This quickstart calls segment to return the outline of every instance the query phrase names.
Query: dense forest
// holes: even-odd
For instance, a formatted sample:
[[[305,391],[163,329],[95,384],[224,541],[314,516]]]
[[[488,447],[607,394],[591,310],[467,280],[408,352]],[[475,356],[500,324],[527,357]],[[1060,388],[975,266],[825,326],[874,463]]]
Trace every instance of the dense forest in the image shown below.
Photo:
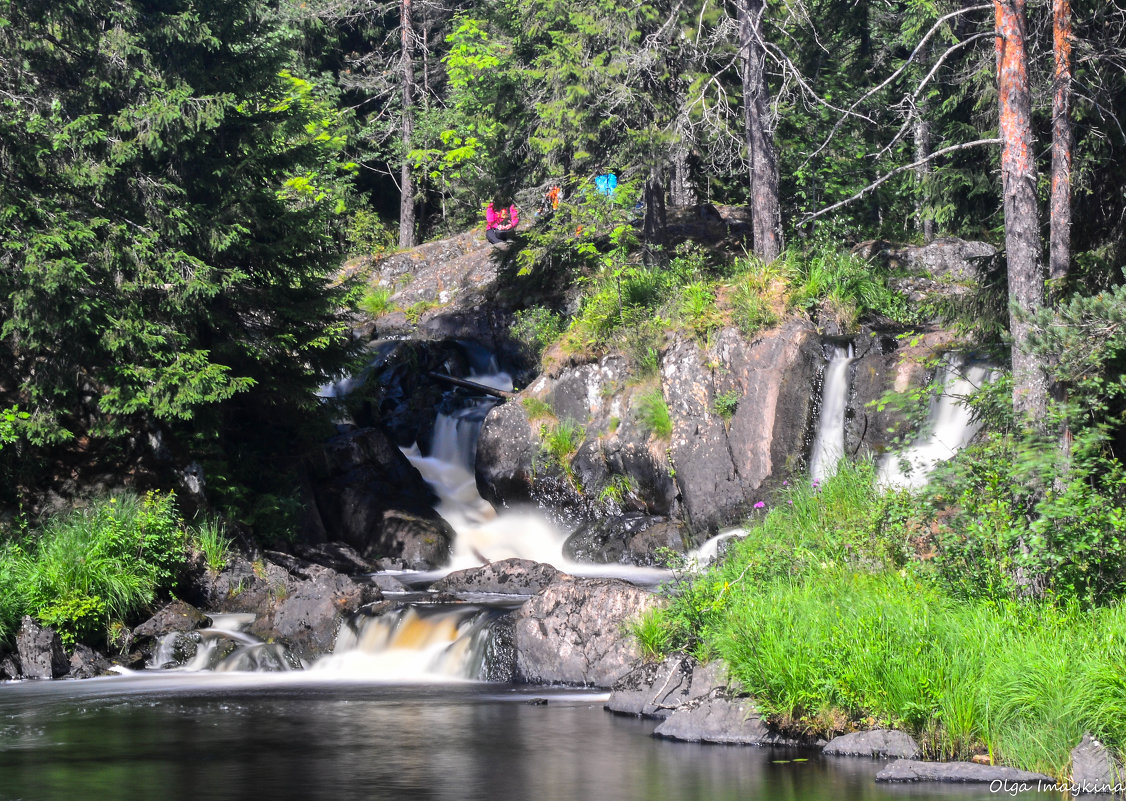
[[[1067,575],[1065,592],[1092,602],[1119,595],[1123,579],[1119,523],[1091,510],[1120,506],[1126,475],[1121,463],[1126,253],[1126,53],[1122,46],[1126,12],[1111,2],[1048,3],[842,2],[531,0],[516,2],[178,0],[0,0],[0,211],[5,232],[0,257],[0,488],[7,536],[18,539],[39,511],[98,486],[166,489],[203,475],[210,507],[259,537],[275,537],[297,514],[296,476],[277,465],[329,429],[313,391],[355,362],[349,315],[362,293],[339,273],[344,258],[384,254],[479,226],[487,202],[514,203],[529,219],[553,186],[561,189],[560,209],[530,228],[517,247],[521,275],[559,271],[595,287],[601,274],[615,276],[622,320],[621,276],[686,262],[664,239],[668,210],[708,204],[749,208],[748,257],[762,264],[801,262],[807,253],[844,252],[864,239],[922,242],[949,235],[992,241],[1006,251],[992,278],[959,303],[925,310],[1008,360],[1013,370],[977,403],[995,432],[996,500],[1011,520],[1049,521],[1001,546],[1045,555],[1034,583]],[[863,299],[860,311],[909,322],[902,299]],[[1066,546],[1091,556],[1076,575],[1052,573]],[[611,201],[593,189],[593,176],[610,172],[620,181]],[[555,333],[591,322],[581,315],[550,319]]]

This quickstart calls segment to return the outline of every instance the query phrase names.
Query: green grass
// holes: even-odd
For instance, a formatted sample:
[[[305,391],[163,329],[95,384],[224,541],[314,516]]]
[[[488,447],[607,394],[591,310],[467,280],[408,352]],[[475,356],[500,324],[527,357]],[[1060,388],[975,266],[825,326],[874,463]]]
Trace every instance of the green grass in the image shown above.
[[[25,536],[20,542],[9,542],[0,549],[0,605],[0,634],[10,636],[22,615],[30,614],[56,629],[67,645],[103,638],[111,622],[127,619],[151,603],[157,592],[174,584],[186,558],[186,536],[171,495],[151,493],[142,498],[125,495],[94,501],[86,508],[45,520],[35,538]]]
[[[698,576],[682,575],[668,609],[655,612],[634,630],[644,648],[657,654],[674,647],[689,648],[703,658],[721,657],[767,715],[789,729],[822,734],[858,726],[891,725],[915,734],[931,757],[948,758],[986,752],[1005,764],[1062,777],[1067,772],[1070,750],[1088,730],[1121,752],[1126,740],[1126,609],[1118,605],[1086,610],[1075,603],[957,598],[945,591],[924,562],[914,559],[905,531],[884,523],[887,506],[911,502],[902,495],[880,496],[874,487],[871,465],[842,463],[840,473],[818,488],[807,481],[784,487],[745,539],[731,548],[727,560]]]
[[[651,432],[660,439],[665,439],[671,436],[673,428],[668,406],[659,387],[636,396],[636,402],[638,417],[642,424]]]
[[[226,566],[232,540],[225,535],[225,527],[220,523],[213,520],[208,520],[196,527],[192,539],[194,546],[203,554],[205,562],[210,570],[214,572],[219,572]]]
[[[541,425],[541,436],[544,450],[552,459],[566,470],[570,459],[575,453],[585,437],[585,429],[570,417],[553,426]]]
[[[521,403],[530,422],[541,419],[554,419],[555,416],[554,411],[550,405],[542,400],[531,396],[527,396],[521,399]]]
[[[373,287],[368,290],[359,303],[359,309],[374,318],[376,318],[392,310],[393,306],[391,302],[392,290],[381,287]]]

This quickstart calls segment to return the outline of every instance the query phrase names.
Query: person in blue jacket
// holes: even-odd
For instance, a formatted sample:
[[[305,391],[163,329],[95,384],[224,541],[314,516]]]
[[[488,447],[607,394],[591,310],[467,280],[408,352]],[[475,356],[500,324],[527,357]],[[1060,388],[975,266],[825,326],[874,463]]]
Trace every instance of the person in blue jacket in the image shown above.
[[[595,176],[595,181],[596,191],[607,196],[612,196],[617,186],[617,176],[612,172],[608,171],[599,174]]]

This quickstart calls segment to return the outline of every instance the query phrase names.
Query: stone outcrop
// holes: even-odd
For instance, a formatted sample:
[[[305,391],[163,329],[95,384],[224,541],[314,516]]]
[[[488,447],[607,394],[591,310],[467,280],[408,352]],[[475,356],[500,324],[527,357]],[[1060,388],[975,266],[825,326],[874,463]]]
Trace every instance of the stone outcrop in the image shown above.
[[[969,762],[926,762],[904,759],[892,763],[877,773],[875,780],[879,783],[911,783],[924,781],[946,783],[968,783],[989,784],[993,782],[1002,782],[1012,785],[1026,784],[1031,789],[1035,789],[1039,783],[1052,785],[1053,779],[1049,776],[1002,766],[985,765]]]
[[[529,420],[526,408],[510,402],[492,410],[484,422],[478,447],[478,487],[493,504],[532,501],[558,509],[575,528],[599,518],[635,512],[685,521],[697,533],[740,520],[751,507],[803,461],[812,405],[811,387],[823,363],[820,339],[811,324],[797,318],[750,341],[733,328],[718,332],[706,354],[694,340],[678,336],[661,356],[659,386],[634,383],[625,357],[611,354],[593,363],[564,366],[538,379],[520,394],[538,408],[548,408],[555,417]],[[546,456],[541,430],[571,420],[584,428],[583,441],[564,466]],[[658,389],[664,394],[673,424],[671,438],[663,439],[651,433],[640,411],[642,397]],[[717,396],[736,396],[735,412],[726,419],[715,410]],[[594,558],[611,561],[622,558],[592,548]],[[664,541],[686,547],[694,543],[681,543],[666,530]]]
[[[290,654],[304,661],[309,661],[332,650],[341,623],[348,616],[358,611],[361,606],[379,599],[381,595],[373,585],[359,585],[350,578],[324,567],[317,567],[309,580],[300,583],[289,594],[277,601],[271,612],[257,619],[250,629],[251,633],[283,645]]]
[[[432,509],[437,499],[417,471],[383,431],[370,427],[340,435],[329,441],[319,453],[307,460],[311,520],[305,527],[307,537],[343,542],[355,550],[362,559],[373,561],[380,558],[399,559],[409,568],[428,569],[448,562],[453,531]]]
[[[69,660],[69,668],[67,677],[76,679],[91,678],[103,675],[110,669],[111,663],[105,656],[82,644],[77,644]]]
[[[1071,782],[1079,794],[1122,794],[1121,788],[1126,785],[1126,771],[1103,744],[1089,734],[1085,734],[1080,743],[1071,751]]]
[[[627,625],[658,601],[651,593],[617,579],[582,579],[563,574],[528,601],[515,613],[514,634],[517,674],[521,680],[530,683],[560,683],[604,687],[610,687],[633,668],[639,657],[637,646],[626,630]]]
[[[145,637],[157,637],[164,634],[174,632],[186,632],[211,625],[211,619],[195,607],[183,601],[173,601],[163,607],[149,619],[133,629],[134,636],[138,638]]]
[[[430,588],[436,592],[526,595],[535,595],[549,585],[560,573],[554,566],[525,559],[511,558],[481,566],[453,572],[433,584]]]
[[[956,296],[963,295],[982,282],[990,265],[998,256],[998,249],[984,242],[963,240],[955,237],[941,237],[923,246],[897,244],[878,240],[861,243],[854,248],[854,253],[901,275],[890,280],[892,286],[906,295],[911,302],[918,303],[936,296]]]
[[[832,756],[850,756],[878,758],[917,759],[921,754],[921,750],[915,739],[901,730],[876,730],[855,732],[836,737],[825,746],[823,753]]]
[[[655,729],[654,736],[691,742],[769,746],[794,746],[802,743],[771,730],[762,719],[751,700],[747,698],[729,698],[719,695],[713,695],[679,707]]]
[[[659,663],[648,663],[640,665],[613,685],[611,694],[605,709],[616,713],[663,719],[668,717],[679,707],[705,697],[715,689],[726,684],[725,667],[718,661],[702,666],[692,658],[678,655],[670,657]]]
[[[70,663],[64,651],[60,637],[55,630],[41,625],[30,616],[24,616],[16,636],[15,641],[22,677],[32,679],[45,679],[58,678],[67,674],[70,669]]]
[[[663,566],[662,555],[663,548],[682,554],[696,545],[686,527],[679,521],[637,512],[629,512],[624,514],[595,520],[583,525],[564,542],[563,555],[570,560],[602,564],[619,563],[645,566]]]

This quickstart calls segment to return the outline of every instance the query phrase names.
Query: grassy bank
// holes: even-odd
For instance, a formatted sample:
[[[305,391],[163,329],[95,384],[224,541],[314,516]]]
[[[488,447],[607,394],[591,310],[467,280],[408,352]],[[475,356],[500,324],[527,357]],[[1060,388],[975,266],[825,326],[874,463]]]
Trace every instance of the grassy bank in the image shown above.
[[[28,527],[0,544],[0,640],[11,640],[23,615],[31,615],[57,630],[69,648],[80,641],[102,647],[115,638],[115,633],[148,608],[158,596],[175,585],[186,562],[191,544],[203,550],[209,561],[220,563],[228,542],[212,523],[191,532],[179,517],[172,494],[150,493],[142,498],[126,495],[92,501],[87,507],[47,519],[34,529]]]
[[[933,758],[953,758],[984,751],[1005,764],[1061,776],[1068,770],[1070,750],[1087,730],[1120,750],[1126,741],[1126,610],[1117,604],[1085,610],[1075,603],[1006,599],[990,600],[953,597],[917,552],[923,543],[902,528],[885,525],[889,506],[910,502],[907,495],[880,496],[874,485],[870,466],[847,466],[820,488],[802,482],[782,493],[776,504],[722,564],[697,577],[684,576],[669,608],[646,620],[638,632],[651,651],[686,648],[705,658],[722,657],[767,715],[783,726],[817,734],[886,724],[911,731]]]

